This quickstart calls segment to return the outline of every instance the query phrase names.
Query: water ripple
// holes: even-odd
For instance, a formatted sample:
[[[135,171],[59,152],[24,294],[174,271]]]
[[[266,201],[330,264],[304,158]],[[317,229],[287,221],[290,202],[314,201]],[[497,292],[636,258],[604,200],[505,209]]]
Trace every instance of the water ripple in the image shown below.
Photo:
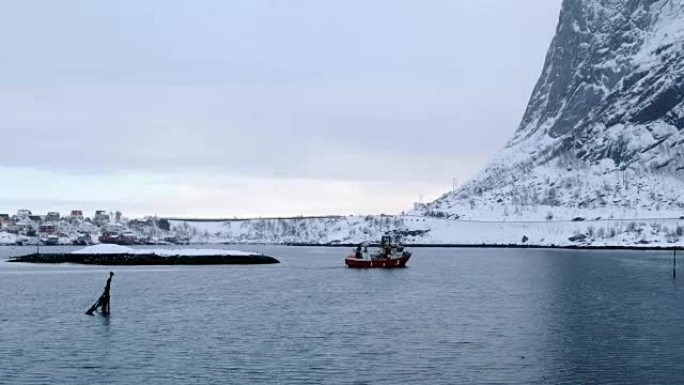
[[[684,378],[684,314],[682,285],[672,281],[667,253],[621,252],[578,252],[534,250],[417,249],[408,269],[358,271],[340,268],[345,249],[256,248],[283,260],[279,266],[142,268],[119,267],[112,286],[112,317],[87,317],[83,313],[102,289],[108,268],[70,265],[48,266],[0,264],[0,383],[21,384],[161,383],[165,384],[246,383],[302,384],[566,384],[589,383],[614,384],[677,384]],[[0,261],[9,255],[0,248]]]

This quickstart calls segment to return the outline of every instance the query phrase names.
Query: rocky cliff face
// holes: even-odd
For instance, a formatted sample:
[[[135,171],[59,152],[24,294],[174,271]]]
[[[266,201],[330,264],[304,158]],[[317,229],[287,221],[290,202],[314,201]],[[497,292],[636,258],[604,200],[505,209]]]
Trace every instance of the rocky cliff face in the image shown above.
[[[564,215],[583,210],[598,210],[609,215],[623,215],[625,210],[667,211],[670,216],[684,208],[684,200],[680,197],[684,182],[684,0],[564,0],[556,35],[549,50],[541,76],[533,92],[521,124],[508,144],[485,170],[456,193],[448,194],[418,211],[427,214],[493,219],[514,214],[538,218],[541,205],[544,217],[556,210]]]

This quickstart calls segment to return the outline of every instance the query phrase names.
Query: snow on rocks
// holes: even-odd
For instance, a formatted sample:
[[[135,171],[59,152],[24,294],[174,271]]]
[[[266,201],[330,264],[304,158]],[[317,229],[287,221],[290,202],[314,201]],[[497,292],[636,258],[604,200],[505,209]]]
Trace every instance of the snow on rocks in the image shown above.
[[[136,250],[125,246],[116,245],[112,244],[97,244],[99,245],[89,246],[72,252],[72,254],[135,254]]]
[[[0,232],[0,245],[11,245],[16,244],[17,240],[17,236],[14,234],[9,233],[5,232]]]
[[[153,255],[165,257],[182,256],[248,256],[261,255],[256,253],[235,250],[213,249],[205,249],[187,248],[179,249],[147,248],[136,249],[124,246],[109,244],[98,244],[100,245],[89,246],[72,252],[72,254],[83,255]]]

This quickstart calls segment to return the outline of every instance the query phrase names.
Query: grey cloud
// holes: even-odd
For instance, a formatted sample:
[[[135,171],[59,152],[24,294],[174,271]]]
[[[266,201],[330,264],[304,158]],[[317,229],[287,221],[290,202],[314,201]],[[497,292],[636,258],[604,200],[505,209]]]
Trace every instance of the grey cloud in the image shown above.
[[[142,172],[212,172],[269,177],[367,180],[377,178],[392,180],[442,181],[456,174],[471,175],[502,145],[517,125],[551,39],[560,2],[547,0],[503,1],[391,1],[367,2],[265,1],[243,2],[201,1],[188,8],[186,2],[174,1],[105,3],[70,1],[49,4],[27,1],[8,5],[0,18],[0,41],[5,48],[0,69],[0,130],[5,153],[0,165],[96,174],[128,170]]]

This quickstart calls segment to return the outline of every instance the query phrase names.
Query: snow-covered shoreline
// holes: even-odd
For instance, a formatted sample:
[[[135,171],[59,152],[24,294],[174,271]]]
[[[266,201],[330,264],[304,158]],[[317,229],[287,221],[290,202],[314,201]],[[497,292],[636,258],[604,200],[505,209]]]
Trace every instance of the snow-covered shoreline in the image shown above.
[[[284,245],[346,245],[367,242],[377,242],[386,231],[397,231],[403,234],[404,242],[408,245],[435,246],[544,247],[631,248],[665,248],[684,247],[684,218],[647,218],[657,216],[654,212],[639,212],[640,218],[608,219],[599,218],[597,211],[576,212],[575,220],[527,220],[481,221],[406,215],[390,216],[342,216],[299,218],[264,218],[229,220],[189,220],[175,219],[169,220],[172,230],[192,245],[231,244],[236,245],[259,244]],[[100,244],[75,252],[94,254],[156,254],[160,256],[191,255],[251,255],[252,253],[237,250],[209,249],[203,247],[181,249],[177,246],[149,248],[135,248],[106,244]],[[0,245],[16,245],[19,236],[8,233],[0,233]]]
[[[257,244],[324,245],[354,244],[377,241],[387,231],[397,230],[403,234],[404,243],[408,245],[439,246],[449,245],[458,246],[581,247],[618,247],[661,248],[684,247],[684,219],[677,218],[643,219],[584,219],[556,221],[472,221],[410,216],[351,216],[347,217],[268,219],[208,221],[175,220],[171,223],[177,230],[185,233],[192,244]]]

